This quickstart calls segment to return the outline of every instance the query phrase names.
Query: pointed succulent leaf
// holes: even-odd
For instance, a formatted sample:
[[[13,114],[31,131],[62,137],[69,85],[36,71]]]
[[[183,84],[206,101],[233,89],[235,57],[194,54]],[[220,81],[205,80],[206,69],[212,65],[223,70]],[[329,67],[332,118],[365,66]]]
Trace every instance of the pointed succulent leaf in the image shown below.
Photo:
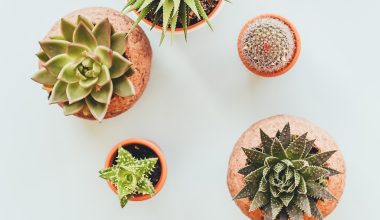
[[[66,41],[71,42],[73,41],[73,34],[76,26],[70,22],[63,18],[61,20],[60,26],[61,32],[63,36]]]
[[[57,81],[54,86],[51,94],[49,99],[49,103],[52,104],[56,103],[65,102],[69,99],[68,98],[66,94],[67,83],[61,81]]]
[[[287,212],[290,219],[291,220],[303,220],[303,214],[301,210],[295,206],[291,206],[286,208]]]
[[[137,193],[145,195],[151,195],[155,193],[155,190],[153,185],[151,181],[146,177],[143,177],[139,180],[137,188]]]
[[[91,113],[94,117],[96,120],[101,121],[103,120],[106,114],[107,110],[107,104],[97,102],[97,101],[90,96],[88,96],[85,100],[88,107]]]
[[[307,133],[305,133],[292,142],[286,150],[286,152],[289,158],[292,159],[300,159],[302,156],[305,150],[306,144],[306,139]]]
[[[111,168],[102,169],[104,170],[99,171],[100,177],[111,182],[115,184],[117,183],[117,169],[113,167],[109,167]]]
[[[257,209],[262,207],[270,202],[265,193],[261,192],[257,192],[251,203],[249,210],[249,211],[253,211]]]
[[[72,104],[66,103],[68,102],[64,103],[63,107],[64,113],[67,117],[67,115],[72,115],[77,113],[82,110],[84,106],[84,102],[83,101],[80,101],[76,102]]]
[[[265,193],[269,191],[270,189],[269,190],[269,185],[267,180],[265,176],[263,176],[260,182],[259,189],[257,190],[261,192],[265,192]]]
[[[257,182],[248,182],[243,188],[233,199],[235,200],[249,197],[253,197],[257,193],[258,187],[259,186]]]
[[[127,46],[127,33],[125,32],[120,32],[113,34],[111,38],[111,49],[116,52],[122,55],[125,53]]]
[[[111,44],[111,35],[112,27],[110,23],[108,18],[105,18],[105,19],[96,24],[96,25],[92,31],[97,41],[97,44],[100,45],[110,48]]]
[[[307,141],[306,144],[305,150],[303,154],[302,158],[306,158],[309,154],[313,147],[314,147],[315,139],[313,140]]]
[[[112,62],[113,58],[113,51],[111,49],[104,46],[99,46],[95,49],[95,53],[100,60],[101,63],[107,66],[107,68],[112,68],[110,67],[114,64]]]
[[[324,168],[326,169],[330,172],[329,173],[328,177],[337,175],[342,174],[341,172],[331,168]]]
[[[98,90],[99,89],[95,89],[91,92],[91,96],[98,102],[106,104],[109,104],[112,96],[113,86],[112,87],[112,82],[109,82],[109,83],[103,86]]]
[[[300,170],[310,165],[309,164],[306,160],[293,160],[292,162],[294,167],[296,170]]]
[[[41,68],[32,78],[35,82],[46,85],[54,85],[56,83],[57,79],[54,75],[50,74],[45,68]]]
[[[330,172],[322,167],[314,166],[308,166],[302,173],[302,175],[305,179],[307,181],[314,181],[319,179],[324,178],[328,176]]]
[[[139,7],[138,12],[140,12],[154,1],[155,0],[144,0],[143,4]]]
[[[311,211],[311,215],[317,219],[318,220],[323,220],[323,217],[319,210],[315,201],[313,198],[309,198],[309,202]]]
[[[165,1],[163,4],[163,16],[162,31],[161,36],[160,45],[162,44],[165,37],[166,30],[167,30],[170,19],[170,17],[174,8],[174,4],[173,1]]]
[[[187,5],[185,3],[181,3],[179,13],[179,20],[182,25],[184,33],[185,41],[187,41],[187,34],[188,18],[187,12],[188,10]]]
[[[262,146],[264,150],[264,153],[269,154],[271,153],[271,147],[273,143],[273,139],[268,136],[262,129],[260,129],[260,133]]]
[[[84,56],[85,53],[90,51],[91,50],[87,47],[83,45],[79,44],[72,43],[68,45],[67,51],[67,55],[71,57],[72,59],[76,59]]]
[[[326,163],[329,158],[335,153],[336,153],[335,149],[334,151],[330,151],[321,153],[319,154],[313,155],[305,159],[305,160],[309,162],[309,164],[316,166],[321,166]]]
[[[289,145],[291,141],[290,125],[291,124],[287,123],[281,132],[279,139],[282,144],[284,146],[285,150]]]
[[[211,24],[207,14],[203,8],[202,4],[201,4],[200,0],[194,0],[195,2],[196,7],[200,15],[205,22],[206,20],[206,22],[211,30],[213,30],[213,28]]]
[[[245,178],[246,181],[252,182],[261,180],[262,176],[263,176],[263,172],[265,168],[266,167],[263,167],[259,168],[247,175]]]
[[[45,52],[41,51],[37,53],[36,52],[36,56],[40,59],[39,60],[44,63],[48,61],[50,59]]]
[[[103,86],[109,82],[111,81],[111,77],[109,71],[109,70],[104,64],[101,68],[101,71],[98,77],[98,80],[97,85],[99,86]]]
[[[118,78],[125,74],[130,67],[131,67],[132,63],[124,57],[118,53],[115,53],[115,51],[112,55],[112,66],[110,69],[110,74],[112,79]]]
[[[66,53],[69,43],[68,41],[60,40],[46,40],[40,42],[40,45],[42,49],[50,59],[58,55]]]
[[[309,200],[307,196],[305,195],[303,195],[299,194],[301,195],[297,195],[295,199],[294,204],[296,206],[309,216],[311,216],[311,210]]]
[[[308,195],[312,197],[317,199],[330,200],[336,200],[336,199],[326,188],[315,182],[307,182],[307,195]]]
[[[282,202],[281,201],[281,200],[274,198],[273,199],[272,197],[271,202],[272,219],[276,219],[279,214],[283,208],[284,206]]]
[[[281,196],[280,197],[281,200],[283,204],[287,207],[288,207],[290,203],[293,199],[294,197],[294,193],[289,193],[285,194]]]
[[[79,79],[76,74],[76,68],[74,64],[70,63],[67,63],[62,69],[58,76],[58,79],[67,83],[75,83],[79,81]]]
[[[114,93],[122,97],[127,97],[132,96],[136,94],[135,91],[134,87],[131,81],[126,77],[123,76],[113,80],[114,88]]]
[[[300,181],[299,185],[298,190],[297,190],[299,194],[307,194],[307,187],[306,182],[302,176],[300,177]]]
[[[65,54],[61,54],[61,55],[56,56],[48,61],[45,65],[45,69],[46,68],[48,72],[57,77],[58,77],[59,74],[64,66],[68,63],[72,61],[72,60],[69,56]]]
[[[192,11],[193,11],[195,15],[199,18],[200,18],[200,16],[194,0],[184,0],[184,1],[191,10]]]
[[[91,78],[83,79],[79,80],[79,85],[84,88],[87,89],[92,89],[97,82],[98,82],[98,78],[96,77]]]
[[[94,26],[88,19],[81,15],[80,14],[77,18],[77,23],[78,27],[82,22],[89,30],[93,30],[94,28]]]
[[[264,220],[273,220],[272,215],[272,209],[270,204],[265,205],[262,209],[262,210],[264,214]]]
[[[82,87],[79,83],[73,83],[68,85],[66,91],[68,99],[70,104],[78,101],[83,99],[89,95],[91,93],[92,89],[93,88],[86,88]]]
[[[277,138],[275,138],[272,145],[271,150],[271,152],[272,156],[282,159],[287,158],[287,156],[286,152],[281,143]]]
[[[238,173],[246,176],[247,175],[252,172],[258,168],[255,164],[252,164],[248,165],[245,167],[239,170]]]
[[[97,45],[96,39],[92,32],[91,31],[85,24],[81,22],[77,27],[74,32],[73,37],[73,42],[75,43],[84,45],[90,48],[91,49],[95,49]]]
[[[263,165],[267,156],[267,155],[255,149],[242,148],[242,149],[250,162],[254,164],[261,165]]]

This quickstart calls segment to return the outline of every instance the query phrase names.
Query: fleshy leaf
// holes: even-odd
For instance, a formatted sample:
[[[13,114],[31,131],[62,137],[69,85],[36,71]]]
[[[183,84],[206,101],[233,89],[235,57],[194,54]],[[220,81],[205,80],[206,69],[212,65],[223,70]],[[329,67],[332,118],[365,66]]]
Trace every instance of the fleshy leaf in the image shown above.
[[[311,216],[311,210],[309,201],[307,196],[305,195],[297,195],[294,202],[295,205],[309,216]]]
[[[309,202],[311,210],[311,215],[317,219],[318,220],[323,220],[323,217],[319,210],[315,201],[313,200],[315,199],[309,198]]]
[[[334,150],[335,151],[331,151],[325,152],[311,156],[305,159],[305,160],[309,162],[309,164],[316,166],[321,166],[325,163],[326,163],[328,159],[330,159],[333,154],[337,152]]]
[[[242,149],[250,162],[254,164],[261,165],[263,165],[267,156],[267,155],[261,152],[254,149],[242,148]]]
[[[258,168],[257,165],[253,164],[249,164],[251,165],[248,165],[245,167],[239,170],[238,173],[243,175],[247,175],[252,172]]]
[[[260,129],[260,133],[262,145],[263,149],[264,149],[264,153],[269,154],[271,153],[271,147],[273,143],[273,139],[268,136],[262,129]]]
[[[298,193],[301,194],[307,194],[307,186],[305,181],[303,177],[301,176],[299,185],[298,189]]]
[[[257,192],[251,203],[249,210],[249,211],[253,211],[257,209],[262,207],[270,202],[265,194],[266,193],[261,192]]]
[[[246,181],[252,182],[256,181],[257,182],[262,178],[264,169],[266,168],[264,167],[262,167],[252,172],[248,175],[245,178]]]
[[[328,176],[333,176],[341,174],[343,174],[339,171],[335,170],[331,168],[324,168],[326,169],[330,172]]]
[[[294,197],[294,193],[290,193],[280,196],[280,198],[283,203],[286,207],[288,207],[290,203],[293,199]]]
[[[132,63],[124,57],[118,53],[114,52],[112,55],[112,66],[110,69],[110,74],[112,79],[118,78],[125,74],[130,67],[131,67]]]
[[[82,23],[90,30],[93,30],[94,29],[94,25],[86,18],[81,15],[80,14],[77,18],[77,25],[81,25],[79,24]]]
[[[106,18],[97,24],[96,25],[93,30],[93,33],[97,41],[98,45],[100,45],[110,48],[111,44],[111,30],[112,28],[108,18]]]
[[[111,38],[111,49],[115,52],[120,53],[118,54],[124,55],[125,52],[127,47],[127,33],[125,32],[120,32],[113,34]]]
[[[44,68],[42,68],[32,77],[32,81],[33,80],[38,83],[46,85],[54,85],[56,83],[57,79],[56,77],[51,74]]]
[[[305,150],[306,144],[306,139],[307,133],[305,133],[292,142],[286,150],[286,153],[290,159],[300,159],[302,156]]]
[[[103,86],[109,82],[111,81],[111,77],[109,71],[109,69],[104,65],[100,68],[102,68],[100,74],[99,73],[97,85],[99,86]]]
[[[137,185],[137,193],[145,195],[151,195],[155,193],[155,190],[153,185],[151,181],[146,177],[142,177],[139,181]]]
[[[136,94],[135,91],[134,87],[131,81],[126,77],[123,76],[113,80],[114,85],[114,93],[122,97],[127,97],[132,96]]]
[[[76,59],[80,57],[83,57],[86,51],[87,52],[91,50],[87,47],[83,45],[79,44],[71,43],[69,46],[68,44],[67,53],[71,58]]]
[[[86,97],[91,93],[92,89],[93,88],[84,88],[77,83],[73,83],[68,85],[66,91],[68,99],[70,104],[76,102],[85,98]]]
[[[272,156],[282,159],[287,158],[287,155],[280,141],[276,138],[274,140],[271,148]]]
[[[304,177],[306,181],[312,181],[317,180],[321,178],[324,178],[328,176],[330,172],[322,167],[313,166],[309,166],[302,172],[302,176]]]
[[[91,96],[98,102],[106,104],[109,104],[112,96],[113,90],[112,82],[109,82],[109,83],[105,85],[98,90],[99,89],[95,89],[91,92]]]
[[[306,143],[306,147],[304,152],[302,158],[306,158],[312,149],[314,145],[315,139],[314,140],[308,141]]]
[[[301,210],[295,206],[290,206],[292,207],[287,207],[287,212],[290,219],[291,220],[303,220],[303,214]]]
[[[73,64],[69,63],[62,68],[62,69],[58,76],[58,79],[67,83],[75,83],[79,81],[78,77],[76,75],[76,68]]]
[[[36,55],[39,59],[40,61],[45,63],[46,62],[50,59],[45,52],[41,51],[37,53],[36,54]]]
[[[276,219],[279,214],[284,206],[282,202],[278,199],[272,198],[271,201],[272,218],[272,219]]]
[[[97,43],[95,37],[92,33],[91,30],[86,27],[86,25],[81,22],[77,27],[74,32],[73,38],[73,42],[75,43],[84,45],[90,48],[91,49],[95,49],[97,45]]]
[[[73,40],[73,34],[76,27],[75,25],[63,18],[61,20],[61,25],[60,25],[62,36],[63,34],[64,39],[70,42],[74,41]]]
[[[62,69],[67,63],[71,62],[71,58],[67,55],[66,54],[63,54],[56,56],[48,61],[45,65],[45,69],[46,68],[48,72],[57,77],[59,77],[58,76]]]
[[[290,125],[291,124],[287,123],[281,132],[279,139],[282,144],[284,146],[285,150],[289,145],[291,141]]]
[[[99,58],[101,63],[105,65],[106,65],[107,68],[111,68],[112,65],[113,67],[113,51],[111,49],[104,46],[99,46],[95,49],[95,53]]]
[[[235,200],[249,197],[253,196],[252,197],[257,193],[258,187],[259,185],[255,182],[248,182],[238,194],[233,198]]]
[[[65,102],[69,99],[68,98],[66,94],[67,83],[61,81],[57,81],[54,86],[52,92],[50,96],[49,103],[52,104],[56,103]]]
[[[108,180],[113,183],[116,184],[117,182],[117,169],[113,167],[109,167],[111,168],[102,169],[104,170],[99,171],[100,177],[106,180]]]
[[[103,120],[105,116],[107,111],[108,105],[103,103],[100,103],[95,100],[90,96],[85,99],[85,100],[88,107],[91,113],[94,117],[96,120],[101,121]]]
[[[39,42],[42,49],[50,59],[58,55],[66,53],[69,42],[61,40],[47,40]]]
[[[84,88],[93,88],[96,83],[98,82],[98,78],[96,77],[92,78],[83,79],[82,81],[82,78],[79,82],[79,85]]]
[[[336,200],[336,199],[329,191],[319,184],[315,182],[307,182],[307,195],[311,196],[312,197],[317,199],[330,200]]]
[[[64,113],[67,117],[67,115],[72,115],[77,113],[82,110],[84,106],[84,102],[83,101],[79,101],[77,102],[76,102],[72,104],[70,104],[66,102],[63,107]]]

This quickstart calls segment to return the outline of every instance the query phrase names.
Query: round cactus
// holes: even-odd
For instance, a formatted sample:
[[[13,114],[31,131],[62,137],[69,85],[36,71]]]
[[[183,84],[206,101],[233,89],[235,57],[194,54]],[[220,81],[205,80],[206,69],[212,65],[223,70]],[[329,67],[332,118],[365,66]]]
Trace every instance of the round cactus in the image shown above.
[[[42,68],[31,78],[37,82],[43,84],[46,89],[50,92],[49,101],[51,104],[56,103],[62,104],[65,115],[75,114],[81,111],[90,113],[99,121],[103,120],[107,111],[112,95],[116,94],[122,97],[127,97],[135,94],[134,86],[128,78],[133,72],[132,63],[125,57],[127,33],[121,32],[115,33],[112,26],[107,18],[96,24],[95,25],[82,16],[78,16],[76,24],[71,23],[65,19],[61,19],[61,36],[52,36],[50,39],[39,42],[42,49],[37,55],[42,62]]]
[[[241,45],[243,54],[248,65],[257,71],[263,73],[274,73],[283,69],[293,60],[296,49],[295,37],[292,29],[283,21],[274,17],[260,17],[250,22],[243,33]]]

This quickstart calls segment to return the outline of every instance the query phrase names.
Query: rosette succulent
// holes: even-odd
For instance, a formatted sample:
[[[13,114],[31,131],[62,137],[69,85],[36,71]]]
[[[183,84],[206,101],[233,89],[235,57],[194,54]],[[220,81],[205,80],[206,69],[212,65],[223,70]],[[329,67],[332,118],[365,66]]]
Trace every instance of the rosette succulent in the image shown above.
[[[133,157],[128,151],[121,147],[120,147],[118,151],[118,155],[116,160],[116,164],[109,168],[104,169],[100,171],[100,177],[111,182],[117,187],[117,191],[119,198],[121,207],[124,207],[127,203],[130,197],[137,194],[148,195],[153,195],[155,191],[154,187],[151,181],[148,176],[153,170],[158,160],[157,158],[142,159],[140,160]]]
[[[336,198],[327,190],[327,182],[329,177],[341,173],[326,166],[326,161],[337,151],[331,151],[318,153],[314,144],[314,140],[307,140],[307,133],[300,136],[295,135],[291,135],[289,122],[280,133],[280,130],[273,139],[261,130],[261,145],[255,148],[242,148],[247,158],[247,166],[238,171],[245,176],[245,187],[238,193],[234,199],[249,198],[251,203],[250,208],[250,212],[260,208],[265,215],[265,219],[302,220],[304,215],[312,216],[318,219],[324,219],[316,205],[319,200],[333,200]]]
[[[208,16],[203,7],[200,0],[128,0],[126,5],[122,11],[127,13],[135,10],[140,14],[131,29],[131,31],[137,26],[140,21],[146,17],[149,13],[153,13],[154,17],[152,28],[159,23],[162,28],[162,32],[160,44],[163,42],[167,29],[170,28],[173,37],[175,30],[178,26],[182,26],[185,35],[185,39],[187,39],[187,29],[189,25],[189,19],[190,13],[195,15],[198,19],[202,19],[206,21],[211,29],[212,29]]]
[[[86,115],[91,113],[94,118],[100,121],[104,118],[111,100],[113,94],[123,97],[131,96],[135,94],[134,87],[131,81],[127,78],[133,74],[132,63],[124,56],[126,49],[126,39],[127,33],[121,32],[115,32],[112,26],[107,18],[94,25],[84,17],[78,16],[76,25],[62,18],[60,26],[61,35],[50,37],[50,39],[41,41],[40,45],[42,49],[37,55],[42,62],[42,68],[31,78],[35,81],[42,84],[50,92],[49,103],[60,103],[63,107],[65,115],[75,114],[81,111]]]

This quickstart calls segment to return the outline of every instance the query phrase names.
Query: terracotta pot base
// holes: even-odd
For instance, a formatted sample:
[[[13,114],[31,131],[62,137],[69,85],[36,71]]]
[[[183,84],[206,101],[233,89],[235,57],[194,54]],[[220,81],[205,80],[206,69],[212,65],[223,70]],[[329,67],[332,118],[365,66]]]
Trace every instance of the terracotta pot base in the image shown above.
[[[136,95],[126,98],[115,95],[112,99],[105,117],[105,119],[114,117],[126,111],[133,106],[136,101],[140,98],[144,91],[149,80],[152,57],[152,50],[148,39],[143,30],[139,26],[129,35],[127,46],[126,55],[133,64],[135,71],[134,75],[129,78],[135,87]],[[78,15],[82,15],[94,23],[98,23],[105,18],[109,19],[116,32],[128,32],[134,21],[126,15],[122,15],[120,12],[109,8],[96,7],[92,8],[88,8],[77,10],[63,17],[75,24]],[[48,39],[49,36],[60,35],[60,22],[57,22],[48,33],[44,39]],[[83,114],[83,112],[79,112],[76,116],[86,119],[95,120],[91,114],[87,115]],[[42,63],[40,63],[41,68]]]
[[[315,146],[322,152],[334,150],[338,151],[327,161],[327,167],[337,170],[344,174],[333,176],[328,179],[328,189],[338,200],[328,200],[324,202],[319,201],[317,205],[324,218],[331,213],[336,207],[343,193],[345,182],[345,172],[346,170],[343,156],[333,138],[324,131],[307,120],[287,115],[278,115],[261,120],[252,125],[239,139],[234,147],[230,158],[228,170],[227,181],[228,186],[231,196],[234,197],[244,186],[244,182],[243,175],[239,174],[238,170],[245,166],[246,162],[246,156],[241,149],[243,147],[255,147],[259,146],[261,142],[260,135],[260,128],[270,136],[274,137],[277,131],[282,129],[286,123],[290,123],[291,130],[292,134],[300,135],[308,131],[308,140],[316,139]],[[248,199],[241,199],[236,201],[237,205],[245,215],[254,220],[264,220],[263,214],[259,209],[253,212],[249,212],[250,203]],[[308,220],[315,219],[306,216],[303,218]]]

